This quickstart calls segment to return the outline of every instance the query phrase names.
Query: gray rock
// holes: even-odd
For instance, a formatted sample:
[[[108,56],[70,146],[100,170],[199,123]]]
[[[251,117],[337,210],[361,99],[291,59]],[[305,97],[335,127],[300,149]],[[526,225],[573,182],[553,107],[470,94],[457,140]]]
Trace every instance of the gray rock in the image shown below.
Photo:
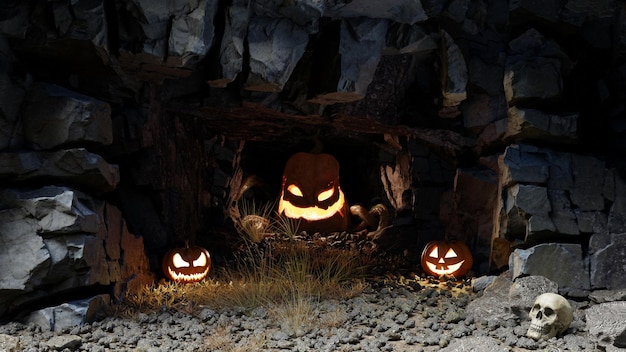
[[[484,290],[482,296],[472,301],[467,305],[466,310],[467,317],[477,322],[483,322],[492,326],[503,324],[506,320],[515,319],[518,317],[510,310],[509,292],[513,283],[509,280],[503,277],[496,277]]]
[[[81,0],[63,4],[56,4],[53,11],[54,21],[61,37],[87,41],[91,41],[95,46],[106,50],[109,46],[109,41],[108,34],[109,28],[106,16],[104,3]]]
[[[460,105],[467,97],[468,69],[462,52],[451,36],[443,30],[441,31],[442,45],[441,51],[442,53],[442,81],[441,83],[443,99],[443,106],[448,108]]]
[[[608,351],[615,351],[619,350],[612,346],[613,342],[626,328],[626,301],[620,301],[618,302],[611,302],[594,305],[588,308],[585,312],[586,323],[591,337],[600,341],[600,345],[604,347]]]
[[[501,184],[506,187],[514,183],[525,183],[542,184],[548,182],[550,166],[545,158],[545,154],[536,148],[523,145],[513,145],[506,148],[504,154],[499,158],[498,163],[501,175],[500,180]]]
[[[556,98],[561,95],[563,85],[562,80],[560,62],[555,60],[545,59],[537,62],[521,63],[523,62],[507,65],[505,72],[503,81],[504,89],[507,101],[510,106],[522,104],[536,100],[542,100]]]
[[[392,0],[383,2],[374,0],[357,0],[355,1],[337,1],[329,2],[333,6],[328,6],[324,12],[324,16],[338,18],[350,18],[365,17],[377,19],[386,19],[401,23],[409,24],[413,24],[427,20],[428,16],[424,10],[420,1],[400,0]]]
[[[493,352],[505,352],[510,350],[509,347],[501,345],[499,340],[495,338],[488,336],[469,336],[459,340],[455,340],[444,348],[438,350],[444,352],[459,352],[470,351]]]
[[[29,314],[24,320],[25,323],[37,326],[44,330],[60,333],[82,325],[86,323],[90,323],[102,318],[104,313],[110,307],[110,299],[109,295],[99,295],[93,297],[80,300],[67,302],[57,306],[37,310]]]
[[[617,290],[594,290],[589,296],[590,300],[596,303],[604,303],[618,301],[626,301],[626,289],[619,289]]]
[[[515,140],[520,139],[541,140],[554,142],[558,141],[562,143],[575,143],[578,138],[578,122],[579,114],[552,114],[532,109],[525,109],[514,107],[508,108],[508,127],[502,138]]]
[[[281,91],[304,52],[308,43],[308,33],[304,30],[285,18],[277,19],[257,17],[252,17],[249,22],[248,35],[248,42],[250,58],[250,75],[245,84],[245,89],[266,92],[277,92]]]
[[[614,201],[610,208],[608,220],[608,229],[609,233],[621,233],[626,232],[626,180],[618,176],[617,171],[613,179],[614,183]]]
[[[213,20],[217,11],[218,2],[211,0],[197,0],[197,6],[186,13],[177,13],[172,21],[168,44],[169,55],[183,57],[181,62],[183,66],[191,66],[201,59],[207,54],[213,43],[215,29]]]
[[[519,316],[520,320],[528,320],[528,314],[537,296],[543,293],[558,293],[558,284],[542,276],[526,276],[517,278],[509,289],[509,300],[512,310]]]
[[[496,276],[480,276],[482,277],[475,278],[472,282],[472,287],[474,292],[478,292],[483,290],[488,286],[495,280]]]
[[[0,65],[8,68],[0,71],[0,150],[4,150],[10,147],[18,147],[22,141],[22,125],[18,123],[19,119],[21,106],[26,93],[28,83],[27,77],[23,77],[23,80],[17,79],[18,74],[9,69],[13,64],[9,61],[12,56],[12,53],[9,47],[7,39],[0,37],[0,56],[7,58],[5,63],[5,59],[0,59]]]
[[[591,287],[594,289],[606,289],[613,290],[626,288],[626,233],[615,234],[597,233],[590,238],[589,251]]]
[[[576,244],[563,244],[549,243],[535,246],[528,249],[516,249],[511,256],[509,261],[509,265],[513,280],[524,275],[541,275],[558,284],[560,294],[576,297],[586,297],[590,289],[589,271],[584,264],[581,246]]]
[[[244,40],[247,34],[250,11],[248,4],[248,0],[237,0],[232,3],[226,11],[224,34],[222,38],[220,50],[220,57],[221,73],[220,77],[209,81],[209,84],[214,87],[223,88],[229,83],[236,79],[237,75],[242,72],[244,53]]]
[[[563,87],[563,76],[568,74],[573,63],[554,41],[545,39],[536,29],[530,29],[509,43],[509,54],[507,58],[503,82],[504,90],[509,106],[522,105],[529,102],[553,99],[561,96]]]
[[[21,350],[20,346],[20,342],[18,337],[13,336],[5,334],[0,334],[0,351],[11,352],[16,352]]]
[[[365,18],[350,18],[341,20],[339,49],[340,63],[340,75],[337,81],[335,92],[321,92],[309,101],[314,103],[326,105],[351,102],[359,100],[365,96],[368,86],[372,81],[386,41],[385,39],[388,27],[388,20]]]
[[[50,181],[56,180],[97,193],[107,192],[115,189],[120,179],[118,166],[107,163],[101,156],[89,152],[84,148],[61,150],[54,152],[33,152],[11,153],[0,153],[0,180],[11,182],[20,182],[46,179]]]
[[[80,336],[72,335],[58,335],[53,337],[43,344],[47,345],[47,346],[54,350],[61,351],[67,349],[71,350],[75,350],[81,346],[82,340]]]
[[[108,103],[68,90],[60,86],[40,83],[35,83],[30,86],[25,99],[25,107],[23,111],[24,137],[26,141],[34,148],[40,150],[50,149],[69,144],[84,143],[96,143],[106,145],[111,144],[113,139],[112,133],[111,109]]]
[[[584,211],[596,211],[604,209],[604,199],[603,194],[605,175],[605,163],[595,157],[572,154],[572,167],[574,184],[570,192],[570,197],[573,204]]]

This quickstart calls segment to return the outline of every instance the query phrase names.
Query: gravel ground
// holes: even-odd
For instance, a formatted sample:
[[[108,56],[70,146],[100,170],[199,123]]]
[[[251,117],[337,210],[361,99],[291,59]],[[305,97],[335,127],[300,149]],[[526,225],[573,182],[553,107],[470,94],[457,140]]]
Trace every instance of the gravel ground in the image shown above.
[[[231,309],[218,311],[202,307],[192,314],[166,311],[138,315],[132,318],[109,318],[59,333],[44,331],[36,327],[13,322],[0,326],[0,350],[7,351],[250,351],[515,351],[594,351],[605,350],[587,336],[583,323],[578,316],[565,336],[539,342],[525,337],[530,322],[517,319],[504,320],[499,323],[467,316],[465,307],[478,296],[467,289],[456,292],[436,287],[416,288],[404,285],[386,283],[369,287],[358,297],[340,301],[328,300],[305,306],[313,309],[296,315],[297,307],[291,307],[288,314],[276,314],[280,309],[270,307],[251,310]],[[294,316],[301,316],[301,321],[294,321]]]

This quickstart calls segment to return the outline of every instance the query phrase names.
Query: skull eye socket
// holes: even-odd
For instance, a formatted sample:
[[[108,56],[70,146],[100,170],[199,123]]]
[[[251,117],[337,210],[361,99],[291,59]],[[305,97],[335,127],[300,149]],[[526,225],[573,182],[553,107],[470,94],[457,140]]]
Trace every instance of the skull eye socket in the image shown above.
[[[202,267],[206,266],[207,262],[207,258],[206,257],[202,252],[198,258],[199,259],[194,260],[192,264],[193,264],[194,267]]]
[[[172,262],[175,268],[181,268],[188,267],[190,266],[189,262],[185,261],[179,253],[176,253],[172,258]]]
[[[545,308],[544,312],[545,316],[549,317],[553,315],[555,313],[553,309],[549,308]]]
[[[294,184],[292,184],[287,187],[287,191],[291,193],[293,195],[298,197],[302,197],[303,195],[303,194],[299,187]]]
[[[445,255],[444,258],[456,258],[457,256],[456,252],[451,248],[450,248]]]
[[[533,306],[531,310],[533,311],[540,310],[541,306],[540,308],[540,305],[537,304],[533,305]]]

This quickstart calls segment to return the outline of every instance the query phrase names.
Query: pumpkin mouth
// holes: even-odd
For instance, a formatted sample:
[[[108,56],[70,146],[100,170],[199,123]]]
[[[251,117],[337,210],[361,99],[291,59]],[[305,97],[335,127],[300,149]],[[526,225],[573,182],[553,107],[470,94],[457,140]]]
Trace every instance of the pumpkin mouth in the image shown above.
[[[209,270],[209,268],[207,268],[202,272],[190,274],[179,273],[175,271],[173,271],[169,266],[168,268],[168,272],[173,279],[173,280],[187,282],[187,283],[200,281],[205,278],[208,274]]]
[[[456,264],[448,265],[446,270],[442,267],[444,266],[442,264],[440,269],[436,264],[435,264],[428,262],[426,264],[429,270],[439,275],[450,274],[452,274],[458,271],[461,267],[465,261],[466,260],[463,260]]]
[[[303,219],[309,221],[315,221],[324,220],[332,217],[337,213],[341,213],[344,207],[345,199],[344,193],[339,189],[339,199],[332,205],[326,209],[321,208],[314,206],[303,208],[295,206],[286,200],[282,200],[279,204],[279,214],[285,213],[283,214],[289,218],[296,219]]]

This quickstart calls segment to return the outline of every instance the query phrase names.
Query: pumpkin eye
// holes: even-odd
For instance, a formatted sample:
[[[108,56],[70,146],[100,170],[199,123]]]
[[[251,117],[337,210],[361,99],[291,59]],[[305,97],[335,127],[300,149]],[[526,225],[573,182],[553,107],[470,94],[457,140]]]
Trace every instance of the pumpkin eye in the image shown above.
[[[325,191],[320,192],[317,198],[319,202],[329,199],[334,193],[334,188],[332,188]]]
[[[202,253],[201,253],[198,259],[194,260],[192,264],[193,264],[194,267],[202,267],[206,266],[207,262],[207,260],[206,256]]]
[[[457,256],[456,252],[451,248],[450,248],[444,257],[445,258],[456,258]]]
[[[303,195],[303,194],[299,187],[294,184],[292,184],[288,186],[287,189],[291,194],[298,197],[302,197]]]
[[[172,262],[175,268],[189,267],[190,266],[188,262],[184,260],[180,254],[178,253],[176,253],[172,258]]]
[[[438,247],[436,247],[429,253],[429,257],[436,258],[440,257],[439,256],[438,253]]]

